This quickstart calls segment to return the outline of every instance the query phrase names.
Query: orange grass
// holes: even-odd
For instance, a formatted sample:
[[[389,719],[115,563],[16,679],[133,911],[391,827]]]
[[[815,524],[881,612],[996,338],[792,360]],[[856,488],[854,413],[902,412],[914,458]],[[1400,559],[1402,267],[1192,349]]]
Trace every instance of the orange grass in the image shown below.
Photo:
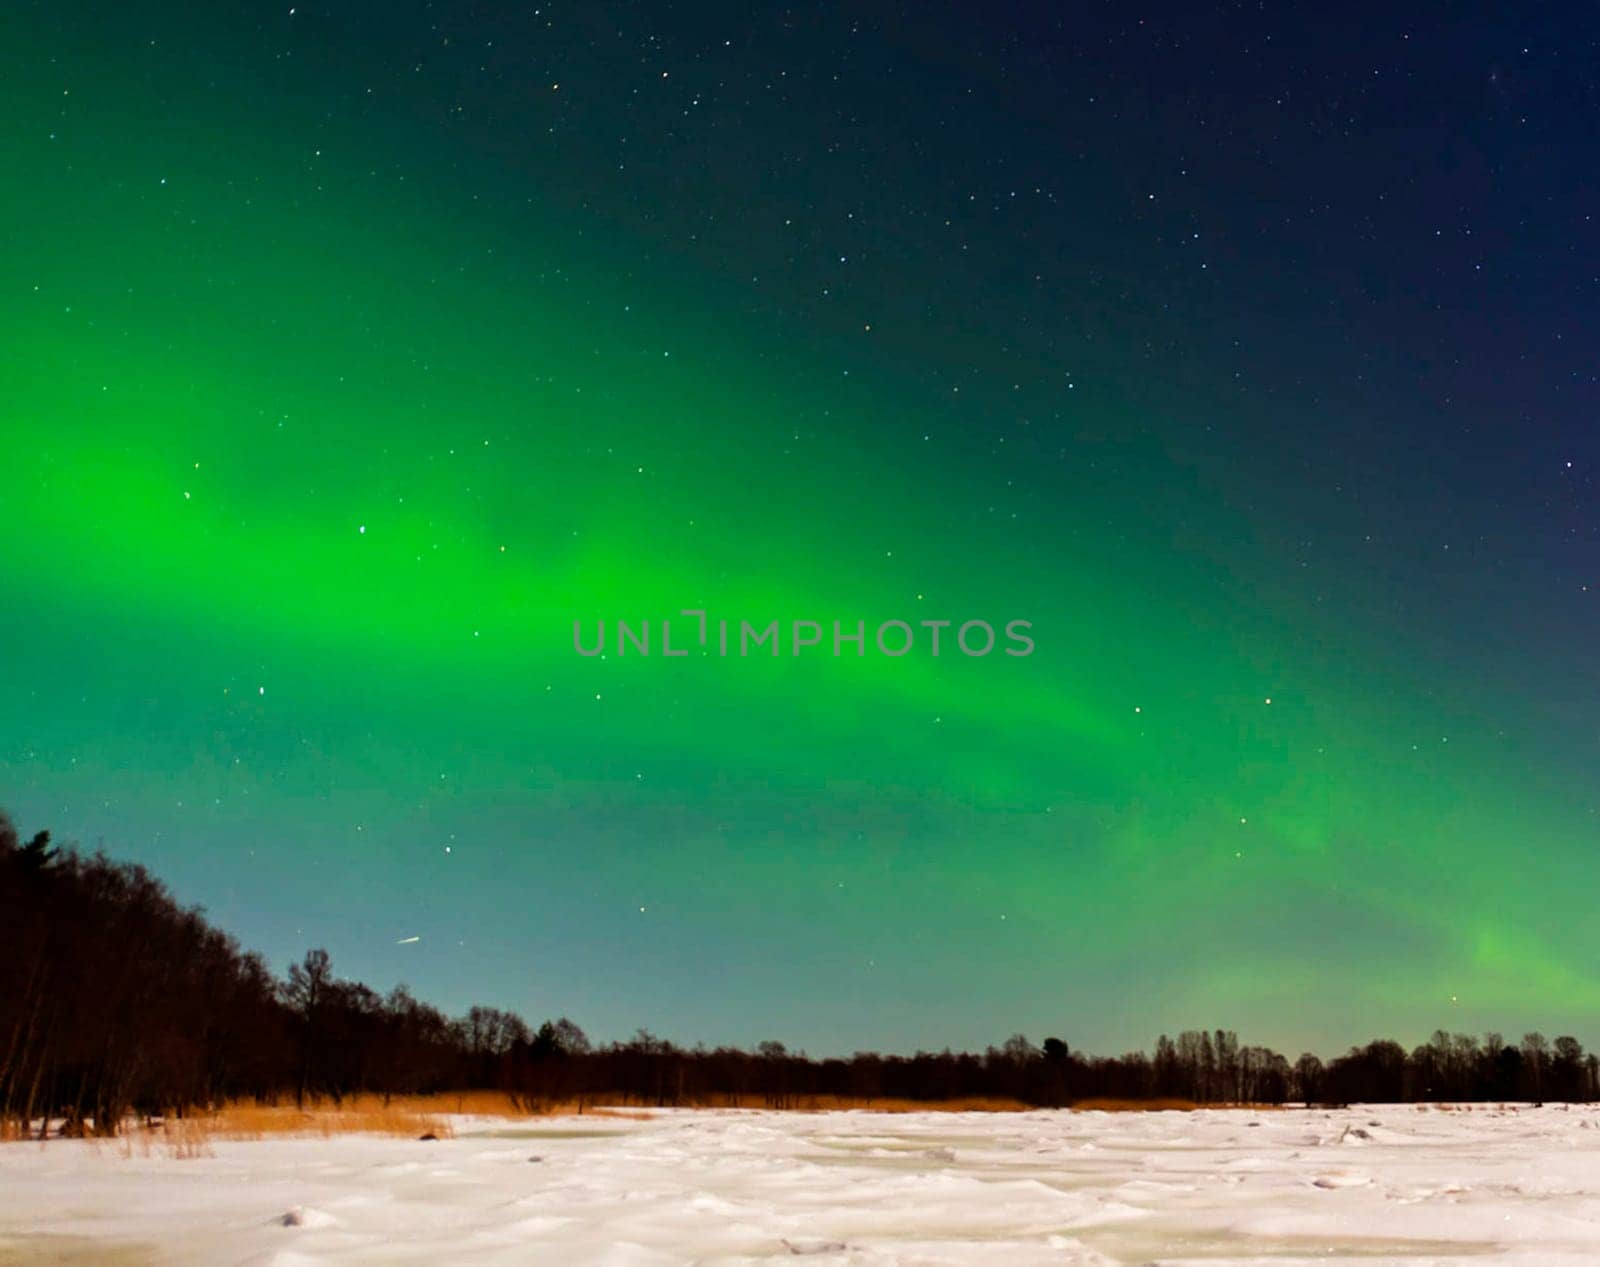
[[[579,1115],[639,1121],[655,1118],[652,1106],[618,1103],[619,1097],[526,1103],[498,1091],[468,1091],[390,1097],[366,1094],[309,1103],[303,1110],[290,1104],[262,1105],[250,1101],[234,1102],[214,1110],[150,1121],[130,1120],[116,1141],[95,1141],[118,1146],[126,1155],[149,1155],[158,1149],[179,1158],[209,1155],[211,1142],[363,1134],[408,1138],[432,1135],[442,1139],[454,1137],[452,1118],[456,1115],[514,1119]],[[965,1113],[1026,1112],[1038,1107],[1005,1097],[970,1097],[925,1101],[888,1097],[794,1095],[774,1102],[759,1094],[706,1096],[680,1107],[691,1109],[734,1109],[795,1112],[861,1111],[889,1114],[922,1112]],[[1069,1106],[1076,1111],[1125,1112],[1219,1109],[1273,1110],[1277,1105],[1203,1105],[1184,1099],[1135,1100],[1100,1098],[1079,1101]],[[0,1123],[0,1141],[27,1138],[9,1122]],[[1419,1104],[1416,1111],[1428,1111],[1430,1106]]]
[[[207,1124],[217,1138],[238,1138],[288,1134],[327,1135],[362,1132],[397,1135],[417,1135],[431,1132],[443,1138],[450,1136],[450,1115],[518,1118],[579,1115],[642,1121],[656,1117],[656,1106],[621,1102],[619,1097],[522,1103],[501,1092],[475,1091],[392,1097],[386,1107],[378,1095],[347,1096],[339,1106],[327,1100],[298,1111],[292,1106],[259,1106],[245,1101],[193,1119]],[[894,1098],[796,1094],[771,1103],[763,1095],[720,1095],[702,1097],[677,1107],[692,1109],[735,1109],[813,1112],[852,1110],[895,1114],[915,1112],[1017,1112],[1034,1107],[1017,1100],[1001,1097],[971,1097],[929,1101]]]
[[[310,1110],[297,1110],[291,1107],[261,1107],[253,1106],[229,1106],[198,1121],[210,1137],[224,1139],[257,1139],[269,1136],[328,1136],[348,1134],[373,1134],[410,1137],[431,1134],[443,1138],[453,1134],[447,1117],[435,1117],[392,1108],[323,1107]]]
[[[691,1109],[733,1109],[801,1112],[866,1111],[893,1114],[915,1112],[1002,1112],[1025,1111],[1033,1107],[1019,1101],[1003,1097],[972,1097],[925,1101],[887,1097],[867,1097],[818,1094],[792,1095],[770,1100],[762,1094],[715,1094],[698,1097],[680,1107]],[[624,1115],[619,1108],[586,1108],[585,1113]],[[571,1106],[558,1106],[554,1112],[572,1112]]]
[[[346,1097],[339,1103],[324,1099],[298,1110],[292,1105],[261,1106],[251,1102],[236,1102],[186,1121],[202,1121],[216,1138],[256,1138],[272,1135],[326,1136],[359,1133],[414,1137],[430,1133],[442,1138],[453,1137],[452,1117],[457,1115],[513,1119],[546,1116],[584,1115],[648,1120],[654,1115],[646,1111],[613,1107],[585,1100],[527,1104],[503,1092],[485,1090],[391,1097],[387,1102],[380,1095],[364,1094]]]
[[[1074,1102],[1070,1107],[1077,1111],[1122,1112],[1157,1111],[1193,1111],[1202,1107],[1198,1102],[1179,1098],[1166,1098],[1142,1100],[1107,1098],[1093,1098]],[[1234,1107],[1216,1105],[1208,1107]]]
[[[1284,1106],[1277,1104],[1234,1103],[1214,1103],[1204,1104],[1181,1098],[1159,1098],[1144,1100],[1099,1098],[1077,1101],[1071,1104],[1070,1108],[1079,1111],[1122,1112],[1158,1111],[1220,1111],[1241,1110],[1253,1112],[1281,1111]]]
[[[415,1138],[428,1133],[444,1139],[453,1135],[449,1114],[478,1113],[507,1116],[513,1113],[508,1099],[500,1095],[487,1100],[476,1095],[431,1097],[394,1097],[387,1105],[380,1096],[366,1095],[347,1097],[337,1105],[328,1100],[299,1109],[291,1105],[267,1106],[238,1101],[214,1111],[165,1121],[152,1129],[169,1135],[191,1133],[206,1139],[258,1139],[271,1136],[297,1136],[326,1137],[348,1134],[372,1134]]]

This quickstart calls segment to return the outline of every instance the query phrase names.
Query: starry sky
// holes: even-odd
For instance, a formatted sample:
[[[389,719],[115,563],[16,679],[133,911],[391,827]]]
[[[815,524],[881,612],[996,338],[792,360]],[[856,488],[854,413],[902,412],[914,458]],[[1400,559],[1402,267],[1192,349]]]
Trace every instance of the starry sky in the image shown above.
[[[577,1020],[598,1037],[785,1043],[819,1053],[996,1043],[1015,1030],[1112,1052],[1188,1026],[1225,1026],[1288,1051],[1487,1027],[1600,1037],[1597,815],[1596,323],[1600,321],[1600,15],[1584,6],[1347,7],[1078,4],[440,3],[303,0],[195,5],[23,0],[0,13],[0,595],[0,799],[21,826],[145,863],[275,965],[324,944],[341,972],[459,1009],[474,1001]],[[572,621],[660,620],[688,607],[738,621],[1031,620],[1033,656],[578,657]]]

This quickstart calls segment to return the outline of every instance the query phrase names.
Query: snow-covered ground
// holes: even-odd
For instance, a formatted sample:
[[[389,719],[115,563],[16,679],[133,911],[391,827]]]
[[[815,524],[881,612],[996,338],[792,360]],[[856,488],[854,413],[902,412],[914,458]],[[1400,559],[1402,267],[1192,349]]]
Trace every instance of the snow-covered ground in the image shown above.
[[[872,1115],[667,1112],[645,1121],[590,1117],[514,1123],[459,1118],[456,1138],[437,1141],[366,1137],[215,1143],[198,1159],[69,1141],[0,1146],[0,1263],[148,1264],[497,1264],[580,1265],[751,1264],[799,1257],[809,1264],[999,1264],[1368,1264],[1584,1264],[1600,1264],[1600,1110],[1553,1107],[1443,1111],[1390,1106],[1336,1111]]]

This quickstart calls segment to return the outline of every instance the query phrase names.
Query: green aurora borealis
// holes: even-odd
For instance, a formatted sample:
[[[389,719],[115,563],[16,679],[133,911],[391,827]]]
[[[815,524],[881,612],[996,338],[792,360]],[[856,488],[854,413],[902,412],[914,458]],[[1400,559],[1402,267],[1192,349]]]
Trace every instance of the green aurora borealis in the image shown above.
[[[1236,244],[1170,282],[1178,246],[1139,247],[1121,170],[1086,159],[1048,186],[986,174],[980,147],[866,94],[832,112],[798,52],[791,118],[771,99],[759,32],[732,46],[627,8],[627,56],[506,18],[492,39],[530,44],[504,62],[408,5],[380,22],[251,8],[247,19],[23,8],[5,19],[0,358],[5,526],[0,531],[0,801],[20,824],[141,861],[274,963],[326,944],[339,971],[459,1007],[473,1000],[576,1019],[596,1035],[785,1042],[812,1050],[985,1044],[1016,1030],[1107,1050],[1214,1024],[1286,1049],[1486,1027],[1595,1035],[1600,937],[1589,915],[1595,842],[1593,674],[1569,687],[1594,623],[1578,583],[1517,597],[1556,522],[1531,499],[1480,497],[1489,450],[1379,438],[1435,404],[1395,389],[1374,422],[1360,389],[1307,386],[1361,340],[1305,299],[1301,362],[1262,382],[1284,347],[1271,266]],[[731,620],[1031,619],[1033,657],[580,659],[572,620],[661,619],[691,606]],[[755,99],[701,136],[687,120],[749,74]],[[1209,354],[1254,327],[1262,342],[1225,364]],[[1556,452],[1531,458],[1561,495]],[[858,154],[878,143],[896,155],[876,172]]]

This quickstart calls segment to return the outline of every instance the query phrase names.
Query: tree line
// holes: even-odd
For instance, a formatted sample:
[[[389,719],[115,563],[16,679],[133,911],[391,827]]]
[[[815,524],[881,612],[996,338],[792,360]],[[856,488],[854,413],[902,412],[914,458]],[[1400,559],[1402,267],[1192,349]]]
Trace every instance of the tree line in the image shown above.
[[[860,1103],[1001,1098],[1043,1108],[1103,1100],[1278,1104],[1404,1101],[1587,1101],[1600,1098],[1600,1061],[1573,1038],[1525,1034],[1520,1041],[1439,1032],[1409,1052],[1393,1041],[1377,1040],[1326,1062],[1307,1052],[1293,1062],[1265,1047],[1241,1045],[1232,1031],[1190,1031],[1157,1040],[1153,1054],[1090,1057],[1053,1036],[1036,1045],[1020,1034],[986,1050],[816,1059],[769,1041],[754,1049],[683,1047],[641,1031],[628,1040],[596,1045],[566,1017],[531,1026],[513,1012],[478,1005],[455,1019],[398,986],[386,994],[336,975],[326,951],[312,949],[281,978],[140,866],[52,846],[48,831],[24,841],[0,812],[0,1133],[115,1134],[132,1115],[189,1114],[236,1100],[303,1104],[367,1093],[386,1097],[470,1089],[502,1090],[520,1107],[598,1100],[660,1106],[730,1104],[783,1108],[829,1096]]]

